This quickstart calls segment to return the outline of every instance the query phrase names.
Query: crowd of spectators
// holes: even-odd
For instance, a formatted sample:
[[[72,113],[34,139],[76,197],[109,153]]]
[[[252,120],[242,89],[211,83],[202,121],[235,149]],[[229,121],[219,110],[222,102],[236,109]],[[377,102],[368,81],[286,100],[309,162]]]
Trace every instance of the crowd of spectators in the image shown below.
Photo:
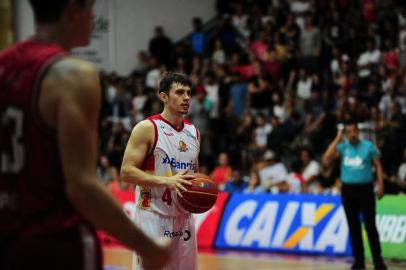
[[[146,117],[160,112],[162,108],[157,93],[158,81],[166,71],[184,72],[189,75],[193,85],[193,94],[188,118],[201,132],[200,170],[213,177],[223,190],[229,192],[339,193],[338,167],[323,164],[320,157],[334,137],[339,124],[352,119],[358,122],[362,137],[372,140],[379,148],[385,175],[386,193],[405,193],[406,186],[406,10],[400,1],[366,0],[353,1],[279,0],[268,1],[254,0],[219,1],[217,5],[219,26],[215,32],[204,31],[204,22],[199,18],[193,19],[189,37],[176,43],[166,36],[163,26],[157,26],[148,48],[138,53],[137,65],[126,78],[113,73],[100,72],[103,95],[100,129],[100,159],[99,172],[107,183],[117,177],[125,147],[133,126]]]

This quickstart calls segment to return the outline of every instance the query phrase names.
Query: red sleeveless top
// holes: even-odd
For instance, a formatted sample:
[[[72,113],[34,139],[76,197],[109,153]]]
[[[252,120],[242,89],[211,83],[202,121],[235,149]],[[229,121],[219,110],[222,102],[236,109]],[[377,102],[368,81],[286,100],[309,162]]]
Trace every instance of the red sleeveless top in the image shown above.
[[[40,40],[31,39],[16,44],[12,47],[0,53],[0,236],[12,233],[27,235],[32,235],[55,232],[77,224],[81,219],[69,201],[65,193],[65,181],[62,171],[56,137],[56,132],[46,125],[39,116],[38,100],[42,79],[51,65],[67,55],[66,51],[58,45]]]

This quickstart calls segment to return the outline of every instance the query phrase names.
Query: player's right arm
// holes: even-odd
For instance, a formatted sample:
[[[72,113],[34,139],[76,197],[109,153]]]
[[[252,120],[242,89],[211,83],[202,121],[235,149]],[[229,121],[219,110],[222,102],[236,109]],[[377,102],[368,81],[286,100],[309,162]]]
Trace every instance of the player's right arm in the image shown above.
[[[337,146],[341,141],[343,138],[343,130],[341,129],[339,129],[335,138],[330,144],[327,149],[322,158],[324,163],[327,164],[331,164],[331,162],[335,159],[339,157],[339,153],[337,150]]]
[[[170,255],[168,243],[154,241],[141,231],[127,216],[108,191],[97,178],[96,174],[98,130],[98,119],[100,104],[100,90],[98,74],[95,68],[87,62],[71,58],[65,58],[50,67],[41,85],[40,108],[41,117],[50,125],[56,128],[59,153],[62,168],[65,179],[65,187],[67,196],[78,211],[89,221],[97,227],[104,230],[121,241],[140,254],[144,260],[158,266],[163,266],[169,259]]]
[[[160,186],[166,186],[175,190],[181,197],[180,190],[187,191],[183,184],[190,185],[189,179],[193,179],[193,175],[188,175],[186,171],[177,174],[169,177],[156,175],[147,173],[140,169],[148,153],[152,151],[153,144],[155,137],[154,125],[148,120],[144,120],[137,124],[134,128],[130,136],[124,155],[120,174],[122,180],[131,183],[145,187]]]

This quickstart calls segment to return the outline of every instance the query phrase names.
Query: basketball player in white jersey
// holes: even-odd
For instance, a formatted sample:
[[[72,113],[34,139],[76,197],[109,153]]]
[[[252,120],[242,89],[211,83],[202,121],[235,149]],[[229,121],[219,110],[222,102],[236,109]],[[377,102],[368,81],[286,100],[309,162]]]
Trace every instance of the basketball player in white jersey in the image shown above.
[[[136,184],[136,191],[137,205],[135,215],[135,221],[147,235],[165,237],[173,240],[171,260],[165,270],[190,270],[197,269],[197,247],[193,216],[181,207],[177,199],[177,194],[186,189],[183,185],[190,185],[190,181],[193,177],[193,172],[198,172],[198,156],[200,148],[199,132],[191,123],[187,122],[184,118],[188,111],[191,98],[191,83],[185,74],[177,73],[167,73],[160,82],[159,89],[159,96],[164,105],[163,113],[148,118],[136,125],[133,130],[126,148],[121,169],[121,176],[124,181]],[[134,256],[133,269],[141,269],[140,259]]]

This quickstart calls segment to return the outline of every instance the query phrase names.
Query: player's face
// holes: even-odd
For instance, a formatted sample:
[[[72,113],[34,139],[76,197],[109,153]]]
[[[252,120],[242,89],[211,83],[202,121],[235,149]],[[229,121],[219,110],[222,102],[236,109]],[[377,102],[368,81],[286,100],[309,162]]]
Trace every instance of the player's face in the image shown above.
[[[350,143],[355,144],[357,143],[359,139],[359,135],[357,127],[354,125],[347,125],[345,131],[347,132],[345,133],[347,137],[350,142]]]
[[[85,0],[84,3],[85,3],[83,7],[78,8],[75,17],[75,22],[71,22],[76,25],[75,29],[76,35],[75,46],[85,46],[89,44],[91,32],[92,32],[93,19],[94,15],[93,12],[93,8],[94,0]]]
[[[171,110],[183,115],[187,114],[189,109],[191,97],[191,90],[189,86],[184,85],[177,83],[173,83],[168,97],[166,106]]]

